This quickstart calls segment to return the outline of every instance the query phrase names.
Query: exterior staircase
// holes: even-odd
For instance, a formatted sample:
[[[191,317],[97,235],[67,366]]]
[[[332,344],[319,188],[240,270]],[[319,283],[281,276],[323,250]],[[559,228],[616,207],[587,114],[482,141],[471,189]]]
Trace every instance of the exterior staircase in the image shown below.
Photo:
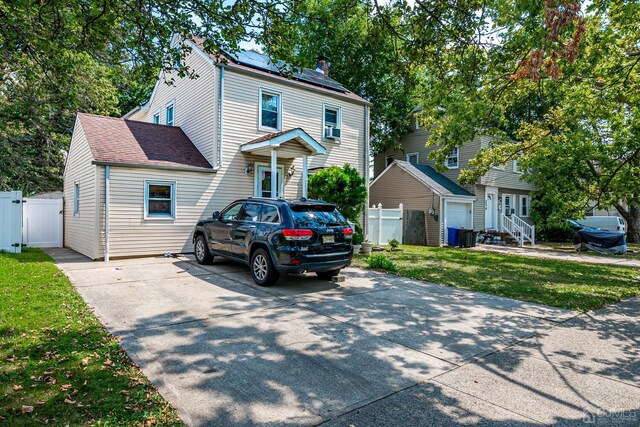
[[[509,216],[502,214],[500,216],[500,231],[507,233],[510,237],[512,241],[516,243],[520,246],[527,244],[535,245],[535,226],[529,224],[521,218],[514,214]]]

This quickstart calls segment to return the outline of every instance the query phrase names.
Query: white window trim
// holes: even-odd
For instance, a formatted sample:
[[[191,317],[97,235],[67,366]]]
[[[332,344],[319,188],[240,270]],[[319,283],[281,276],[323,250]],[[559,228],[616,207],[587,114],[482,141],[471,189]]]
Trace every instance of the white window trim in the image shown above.
[[[342,136],[342,109],[340,106],[324,103],[322,113],[322,139],[325,141],[329,141],[329,139],[325,138],[325,131],[326,127],[325,116],[326,109],[331,109],[337,111],[337,127],[340,131],[341,135],[338,139],[333,141],[341,142]]]
[[[270,173],[270,164],[264,163],[255,163],[254,184],[254,197],[262,197],[261,193],[260,180],[260,175],[259,171],[260,167],[266,167]],[[280,175],[281,179],[279,181],[279,187],[277,191],[280,195],[280,197],[284,197],[284,165],[278,165],[277,170]]]
[[[165,125],[169,126],[175,126],[176,117],[175,114],[176,111],[175,106],[175,100],[173,100],[164,105],[166,106],[164,107],[165,115]],[[171,125],[168,124],[167,121],[167,109],[170,107],[172,107],[173,113],[173,121]]]
[[[406,153],[405,160],[410,163],[409,157],[410,159],[410,157],[415,155],[416,157],[416,164],[419,164],[419,152],[413,152],[409,153]]]
[[[157,124],[161,124],[161,111],[159,108],[157,111],[152,114],[152,123]],[[158,121],[159,122],[155,123],[154,119],[157,115],[158,119]],[[175,114],[174,115],[174,122],[175,120]],[[174,113],[175,113],[175,109],[174,108]]]
[[[74,181],[73,192],[73,216],[75,217],[79,217],[80,213],[80,183],[76,181],[75,183]]]
[[[258,130],[263,131],[269,132],[280,131],[282,128],[282,117],[283,113],[282,111],[283,99],[282,92],[266,88],[260,87],[259,90],[259,100],[258,104],[259,108],[258,115]],[[262,126],[262,99],[263,93],[274,95],[278,96],[278,119],[277,128],[273,128],[266,126]]]
[[[518,209],[519,216],[525,218],[525,217],[529,217],[531,209],[530,202],[530,196],[526,195],[521,195],[518,197],[519,203],[519,211]],[[523,205],[522,200],[526,200],[526,205],[527,213],[525,216],[522,212],[522,207]]]
[[[177,219],[177,181],[172,181],[144,180],[144,219],[147,220],[173,220]],[[149,185],[156,185],[171,186],[171,195],[172,215],[149,215],[148,210],[149,202]]]
[[[506,193],[502,193],[501,196],[501,208],[502,214],[506,215],[506,202],[505,197],[509,197],[510,201],[510,204],[509,209],[513,210],[514,213],[517,212],[516,205],[516,198],[517,198],[515,194]]]
[[[448,161],[451,156],[451,152],[447,155],[447,159],[445,161],[445,165],[448,169],[452,170],[455,169],[459,169],[460,165],[460,148],[458,147],[454,148],[457,150],[456,159],[457,159],[456,166],[449,166],[449,162]]]

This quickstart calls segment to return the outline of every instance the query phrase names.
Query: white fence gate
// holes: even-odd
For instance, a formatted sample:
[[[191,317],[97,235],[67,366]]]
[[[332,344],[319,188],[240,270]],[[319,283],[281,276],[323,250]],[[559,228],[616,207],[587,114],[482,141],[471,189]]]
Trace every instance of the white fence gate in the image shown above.
[[[368,239],[375,244],[386,244],[390,240],[395,239],[402,244],[403,226],[403,206],[401,203],[398,208],[392,209],[383,209],[381,203],[376,207],[375,205],[369,208],[369,228]]]
[[[0,251],[4,251],[14,253],[20,253],[22,240],[21,236],[22,230],[22,193],[19,191],[11,192],[0,192]]]
[[[23,243],[32,247],[62,247],[63,243],[63,199],[41,199],[27,198],[23,206],[22,216],[23,230]]]

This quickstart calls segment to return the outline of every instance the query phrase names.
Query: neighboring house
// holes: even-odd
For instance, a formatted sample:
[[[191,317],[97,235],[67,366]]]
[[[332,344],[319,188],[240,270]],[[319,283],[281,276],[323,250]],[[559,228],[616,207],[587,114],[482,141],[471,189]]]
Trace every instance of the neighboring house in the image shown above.
[[[522,231],[526,240],[533,241],[535,232],[530,217],[531,192],[533,185],[521,179],[523,174],[515,161],[510,161],[501,168],[493,168],[473,185],[461,186],[458,182],[458,177],[462,169],[467,168],[469,160],[473,158],[481,147],[487,146],[490,137],[481,136],[456,149],[449,155],[443,172],[436,172],[434,161],[428,158],[429,153],[438,148],[425,146],[429,132],[419,128],[414,114],[412,118],[412,131],[400,139],[401,151],[392,150],[376,155],[374,159],[374,179],[370,185],[370,204],[382,203],[383,207],[395,207],[401,202],[406,209],[424,210],[427,214],[427,245],[438,246],[447,241],[447,227],[456,226],[481,230],[494,230],[514,234],[519,238]]]
[[[160,254],[164,252],[192,252],[192,231],[197,221],[224,207],[235,199],[251,196],[296,198],[306,196],[308,172],[330,166],[350,164],[366,177],[368,160],[369,103],[328,77],[327,64],[319,64],[319,70],[304,70],[290,79],[281,75],[267,58],[254,52],[244,52],[227,56],[225,62],[202,51],[202,40],[184,41],[191,50],[187,55],[185,64],[200,77],[196,78],[160,75],[150,100],[119,119],[78,113],[64,175],[65,211],[65,245],[94,259]],[[173,85],[164,84],[164,79],[174,77]]]

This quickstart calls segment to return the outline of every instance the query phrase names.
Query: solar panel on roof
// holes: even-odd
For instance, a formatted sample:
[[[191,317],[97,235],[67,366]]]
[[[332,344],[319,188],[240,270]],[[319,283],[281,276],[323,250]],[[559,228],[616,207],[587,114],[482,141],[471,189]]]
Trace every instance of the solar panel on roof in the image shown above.
[[[234,53],[228,52],[227,54],[235,61],[243,65],[265,71],[277,74],[282,75],[281,69],[285,68],[287,64],[281,61],[275,63],[266,56],[254,51],[241,51]],[[305,68],[293,73],[292,78],[330,89],[342,92],[349,92],[346,88],[336,81],[322,73]]]

